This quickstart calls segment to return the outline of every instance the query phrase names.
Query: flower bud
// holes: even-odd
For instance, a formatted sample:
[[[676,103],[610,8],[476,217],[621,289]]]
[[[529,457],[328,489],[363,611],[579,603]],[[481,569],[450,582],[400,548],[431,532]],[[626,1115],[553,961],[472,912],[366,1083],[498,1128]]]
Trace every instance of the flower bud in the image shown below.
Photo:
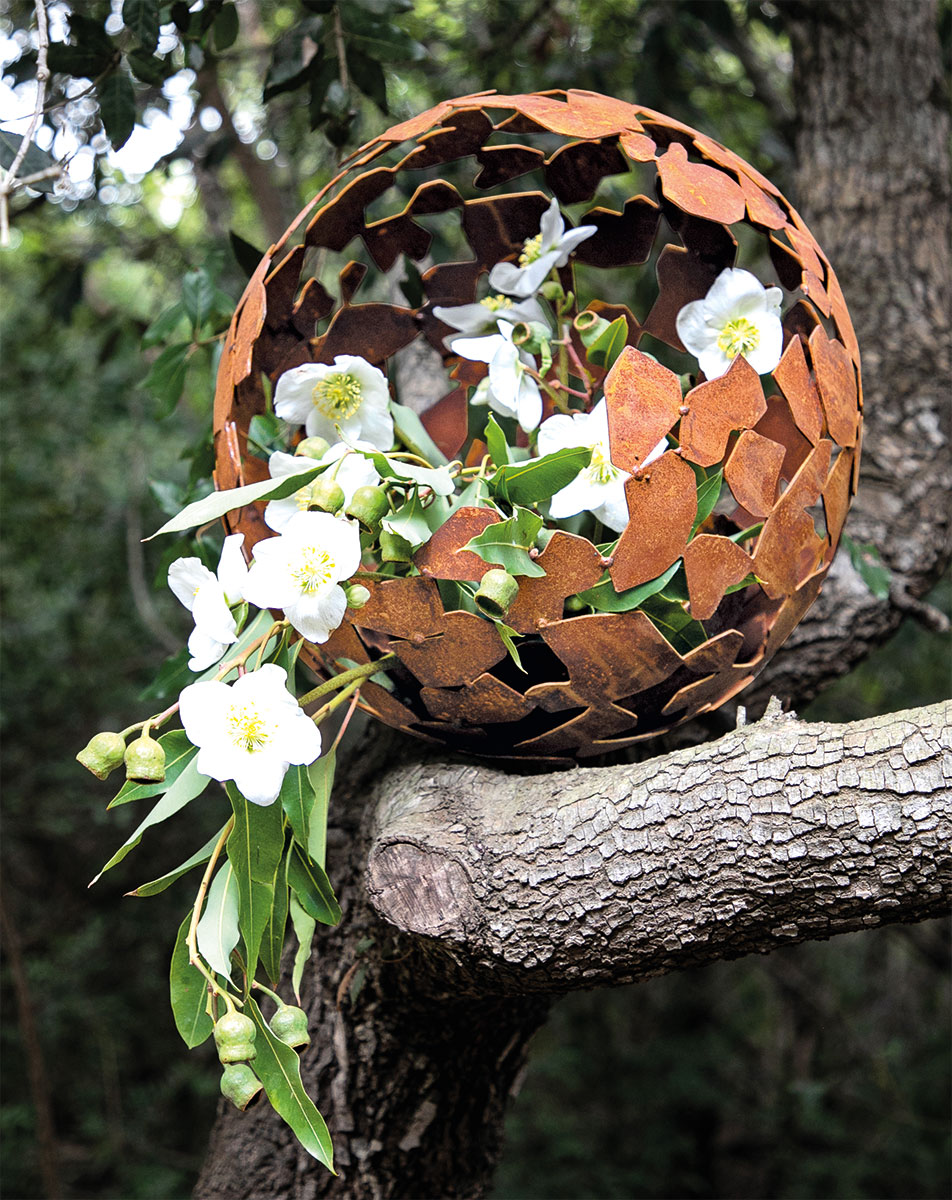
[[[262,1089],[262,1085],[250,1067],[245,1063],[230,1063],[225,1065],[220,1085],[221,1094],[241,1110],[244,1110],[257,1093]]]
[[[345,514],[358,520],[361,525],[372,532],[376,532],[382,519],[389,510],[389,503],[385,489],[374,485],[364,485],[355,490],[345,510]]]
[[[219,1019],[214,1028],[214,1038],[221,1062],[225,1064],[242,1062],[254,1059],[257,1053],[253,1043],[256,1036],[256,1026],[250,1018],[234,1010],[225,1014]]]
[[[111,772],[122,764],[126,749],[125,742],[119,733],[112,732],[100,732],[89,741],[86,747],[76,755],[76,760],[100,779],[105,780]]]
[[[139,783],[163,782],[165,778],[165,754],[161,745],[144,732],[139,738],[129,744],[125,751],[124,757],[127,780]]]
[[[370,598],[371,593],[367,588],[362,585],[356,584],[344,588],[348,608],[355,609],[361,608],[367,603]]]
[[[288,1045],[295,1048],[310,1044],[310,1039],[307,1026],[307,1016],[301,1008],[294,1006],[282,1005],[277,1010],[269,1023],[271,1030],[278,1039]]]
[[[294,454],[297,456],[303,456],[318,460],[322,459],[330,448],[329,444],[324,438],[315,436],[305,438],[295,447]]]
[[[413,549],[411,543],[401,535],[382,528],[379,537],[379,543],[382,562],[408,562],[412,560]]]
[[[345,504],[345,494],[339,483],[335,480],[323,475],[317,478],[310,486],[308,494],[309,498],[309,506],[315,506],[329,513],[336,513]]]
[[[499,619],[505,615],[515,600],[519,590],[519,584],[513,576],[501,568],[494,568],[484,574],[474,598],[479,609],[493,619]]]

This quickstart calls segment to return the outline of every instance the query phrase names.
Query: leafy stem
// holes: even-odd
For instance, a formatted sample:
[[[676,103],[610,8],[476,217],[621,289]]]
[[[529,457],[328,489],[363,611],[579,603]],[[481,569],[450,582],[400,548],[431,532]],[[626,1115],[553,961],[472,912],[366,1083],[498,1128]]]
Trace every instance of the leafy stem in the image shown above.
[[[319,685],[303,696],[299,698],[298,704],[303,708],[315,700],[333,691],[348,687],[354,681],[360,682],[380,671],[384,664],[396,658],[396,654],[392,651],[373,662],[355,667],[332,678]]]
[[[202,961],[197,948],[197,930],[205,898],[214,869],[227,840],[234,827],[235,819],[233,814],[226,824],[212,852],[201,881],[194,904],[186,942],[189,952],[189,963],[203,975],[213,993],[222,996],[229,1011],[235,1011],[235,1002],[227,990],[223,989]]]

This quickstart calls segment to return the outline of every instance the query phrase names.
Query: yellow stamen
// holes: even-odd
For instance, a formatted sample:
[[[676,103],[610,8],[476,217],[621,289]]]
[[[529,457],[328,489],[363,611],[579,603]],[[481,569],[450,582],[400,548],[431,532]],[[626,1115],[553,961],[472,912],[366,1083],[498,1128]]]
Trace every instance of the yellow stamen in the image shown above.
[[[760,339],[760,330],[750,321],[744,317],[736,317],[725,324],[717,340],[717,346],[726,356],[732,359],[756,349]]]
[[[274,726],[266,720],[253,705],[243,705],[234,704],[229,710],[227,720],[231,733],[231,738],[236,746],[250,753],[261,750],[273,738]]]
[[[511,298],[499,294],[487,296],[479,303],[491,312],[496,312],[503,309],[509,309],[513,307],[513,301]]]
[[[316,546],[305,547],[298,564],[291,572],[292,577],[303,593],[310,594],[333,581],[336,564],[326,551]]]
[[[518,260],[518,264],[521,268],[534,262],[541,257],[542,249],[542,232],[527,240],[524,244],[523,249]]]
[[[359,409],[362,398],[361,384],[352,374],[339,372],[326,377],[315,386],[312,395],[313,403],[325,416],[333,420],[345,419],[354,415]]]

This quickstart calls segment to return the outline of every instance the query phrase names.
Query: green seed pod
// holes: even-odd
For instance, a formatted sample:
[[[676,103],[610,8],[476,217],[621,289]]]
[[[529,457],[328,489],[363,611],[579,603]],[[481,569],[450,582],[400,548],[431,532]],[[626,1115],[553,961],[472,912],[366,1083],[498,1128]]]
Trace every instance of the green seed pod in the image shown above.
[[[139,738],[129,744],[125,751],[126,778],[130,781],[143,783],[162,782],[165,778],[165,754],[161,744],[143,732]]]
[[[355,609],[361,608],[367,603],[370,598],[370,591],[362,585],[355,584],[344,588],[348,608]]]
[[[323,437],[307,437],[300,442],[295,448],[294,453],[297,456],[303,456],[318,460],[322,459],[330,448],[329,444]]]
[[[513,576],[504,570],[494,568],[484,574],[474,599],[480,610],[493,619],[500,619],[506,614],[515,600],[519,590],[519,584]]]
[[[262,1084],[248,1065],[243,1063],[230,1063],[225,1065],[220,1085],[221,1094],[239,1109],[243,1111],[262,1088]]]
[[[76,760],[100,779],[105,780],[112,771],[122,765],[126,749],[125,741],[120,734],[113,732],[100,732],[89,741],[86,747],[76,755]]]
[[[585,611],[589,606],[577,596],[568,596],[565,601],[565,610],[573,613]]]
[[[323,475],[317,478],[309,487],[309,506],[315,506],[329,513],[336,513],[342,508],[345,502],[345,493],[339,484],[333,479]]]
[[[413,549],[411,543],[401,535],[382,529],[379,536],[379,543],[381,554],[382,562],[408,562],[412,560]]]
[[[220,1061],[225,1064],[243,1062],[254,1059],[257,1053],[253,1044],[256,1036],[256,1026],[250,1018],[238,1012],[229,1012],[220,1018],[214,1028],[214,1037]]]
[[[372,532],[376,532],[382,519],[389,510],[389,503],[385,489],[374,485],[365,485],[356,489],[344,511],[346,515],[357,519],[362,526]]]
[[[276,1011],[269,1024],[272,1031],[279,1040],[290,1046],[295,1048],[308,1045],[310,1041],[307,1025],[307,1016],[301,1008],[295,1006],[283,1005]]]

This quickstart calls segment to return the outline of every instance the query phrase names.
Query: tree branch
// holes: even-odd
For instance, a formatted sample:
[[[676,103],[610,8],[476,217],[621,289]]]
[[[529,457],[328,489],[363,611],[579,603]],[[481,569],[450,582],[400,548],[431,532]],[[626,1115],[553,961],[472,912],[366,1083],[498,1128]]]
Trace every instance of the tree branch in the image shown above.
[[[778,711],[701,748],[686,749],[636,766],[579,769],[523,778],[482,766],[429,762],[399,769],[381,781],[367,886],[376,912],[400,930],[428,938],[431,956],[445,950],[460,968],[491,991],[553,991],[627,982],[663,972],[889,922],[919,920],[945,911],[952,892],[952,704],[948,703],[845,725],[809,724]]]

